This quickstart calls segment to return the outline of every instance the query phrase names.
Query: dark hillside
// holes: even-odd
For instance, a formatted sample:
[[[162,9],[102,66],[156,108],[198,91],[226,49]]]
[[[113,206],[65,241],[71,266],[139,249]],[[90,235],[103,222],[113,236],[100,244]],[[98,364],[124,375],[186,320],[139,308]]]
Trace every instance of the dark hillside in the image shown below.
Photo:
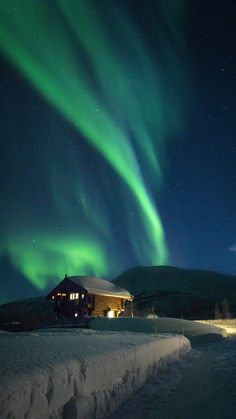
[[[54,303],[50,301],[46,301],[43,297],[28,299],[0,305],[0,327],[3,328],[5,323],[12,322],[20,322],[23,328],[23,330],[27,330],[39,328],[44,325],[53,323],[55,318],[54,309]]]
[[[152,267],[138,267],[130,269],[118,276],[114,281],[116,284],[127,289],[135,296],[134,309],[140,314],[146,314],[154,310],[157,314],[178,317],[183,316],[187,318],[208,318],[236,316],[236,277],[215,272],[199,270],[190,270],[166,266],[154,266]]]

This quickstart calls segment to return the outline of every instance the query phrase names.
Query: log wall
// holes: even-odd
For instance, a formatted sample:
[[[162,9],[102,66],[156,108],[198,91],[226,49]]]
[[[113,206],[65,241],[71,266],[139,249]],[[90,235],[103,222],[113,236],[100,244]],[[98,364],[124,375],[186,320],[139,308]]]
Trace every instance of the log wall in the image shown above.
[[[96,316],[102,317],[106,316],[105,311],[109,308],[111,309],[109,310],[114,310],[117,317],[123,308],[123,301],[125,301],[121,298],[112,297],[97,295],[95,295],[95,308],[92,313],[92,315],[98,315]]]

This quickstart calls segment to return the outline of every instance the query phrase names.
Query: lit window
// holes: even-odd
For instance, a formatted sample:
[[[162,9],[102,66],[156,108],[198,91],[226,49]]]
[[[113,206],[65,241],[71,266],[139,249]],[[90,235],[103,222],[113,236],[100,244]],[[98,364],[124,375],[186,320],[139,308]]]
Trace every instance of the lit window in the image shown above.
[[[79,298],[79,293],[70,293],[70,300],[80,299]]]
[[[52,296],[52,300],[53,299],[56,297]]]
[[[114,310],[110,310],[109,312],[108,310],[107,317],[110,318],[114,318],[115,316],[115,311]]]
[[[82,300],[85,296],[84,294],[81,294],[81,295]]]

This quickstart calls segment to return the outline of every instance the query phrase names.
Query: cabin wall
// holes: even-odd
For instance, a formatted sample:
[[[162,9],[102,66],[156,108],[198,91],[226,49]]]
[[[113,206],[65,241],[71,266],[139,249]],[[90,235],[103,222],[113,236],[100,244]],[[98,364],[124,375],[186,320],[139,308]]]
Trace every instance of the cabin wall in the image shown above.
[[[122,298],[112,297],[107,296],[95,295],[95,307],[93,311],[92,310],[92,315],[96,315],[100,317],[102,317],[106,316],[105,311],[109,308],[110,310],[114,310],[117,314],[117,316],[122,309],[123,311],[124,306],[123,302],[125,301]]]

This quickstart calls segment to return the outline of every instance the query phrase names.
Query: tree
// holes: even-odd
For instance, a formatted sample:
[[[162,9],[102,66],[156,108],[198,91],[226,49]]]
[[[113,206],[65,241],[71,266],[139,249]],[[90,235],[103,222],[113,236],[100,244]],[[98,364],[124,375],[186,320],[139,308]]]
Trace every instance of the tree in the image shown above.
[[[224,300],[222,302],[222,317],[226,319],[232,318],[231,317],[229,303],[227,299],[225,297]]]
[[[219,303],[217,302],[215,303],[214,312],[214,317],[217,321],[217,319],[221,319],[222,317],[222,315],[220,311]]]

